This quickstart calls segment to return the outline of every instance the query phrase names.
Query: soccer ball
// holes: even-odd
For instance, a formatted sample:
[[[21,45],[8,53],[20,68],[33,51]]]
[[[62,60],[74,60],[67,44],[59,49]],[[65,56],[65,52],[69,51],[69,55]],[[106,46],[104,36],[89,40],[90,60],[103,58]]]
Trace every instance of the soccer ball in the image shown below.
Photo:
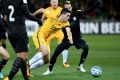
[[[97,66],[93,66],[95,67],[92,67],[90,71],[91,75],[95,77],[99,77],[102,73],[102,71],[101,67]]]

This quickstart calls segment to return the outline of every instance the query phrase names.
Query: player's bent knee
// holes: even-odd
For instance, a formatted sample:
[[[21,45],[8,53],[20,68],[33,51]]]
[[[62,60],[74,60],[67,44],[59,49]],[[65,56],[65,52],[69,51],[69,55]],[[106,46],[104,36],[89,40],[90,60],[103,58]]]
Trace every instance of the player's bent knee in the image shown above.
[[[18,54],[17,52],[17,57],[19,57],[23,59],[24,60],[26,60],[28,56],[27,52],[19,52]]]

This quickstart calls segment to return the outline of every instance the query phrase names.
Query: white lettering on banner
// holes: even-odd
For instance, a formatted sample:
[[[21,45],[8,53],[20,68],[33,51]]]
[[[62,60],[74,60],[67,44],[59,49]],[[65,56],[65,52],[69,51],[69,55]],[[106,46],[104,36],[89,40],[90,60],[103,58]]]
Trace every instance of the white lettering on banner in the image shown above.
[[[120,32],[120,23],[118,22],[102,22],[101,25],[101,33],[104,34],[119,34]]]
[[[86,34],[94,34],[92,33],[97,34],[99,33],[99,27],[98,22],[80,22],[80,27],[81,33]]]
[[[108,32],[108,26],[107,22],[102,22],[101,25],[101,33],[103,34],[107,34]]]
[[[91,30],[90,28],[92,34],[93,33],[98,34],[99,32],[99,27],[97,22],[93,22],[95,23],[91,22],[90,24]]]
[[[117,34],[120,34],[120,23],[118,22],[116,22],[116,26],[115,30]]]

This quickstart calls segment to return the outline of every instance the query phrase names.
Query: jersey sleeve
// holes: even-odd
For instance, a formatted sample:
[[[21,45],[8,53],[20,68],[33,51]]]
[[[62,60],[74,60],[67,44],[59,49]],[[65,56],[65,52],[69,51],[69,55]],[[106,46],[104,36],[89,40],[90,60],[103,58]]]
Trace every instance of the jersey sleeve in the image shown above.
[[[65,26],[66,27],[70,26],[70,24],[68,20]]]
[[[22,3],[21,8],[25,16],[26,17],[30,20],[35,21],[37,21],[40,26],[42,23],[39,19],[35,17],[30,14],[29,9],[27,4],[27,0],[22,0]]]
[[[62,28],[69,27],[70,27],[70,25],[69,21],[67,21]]]

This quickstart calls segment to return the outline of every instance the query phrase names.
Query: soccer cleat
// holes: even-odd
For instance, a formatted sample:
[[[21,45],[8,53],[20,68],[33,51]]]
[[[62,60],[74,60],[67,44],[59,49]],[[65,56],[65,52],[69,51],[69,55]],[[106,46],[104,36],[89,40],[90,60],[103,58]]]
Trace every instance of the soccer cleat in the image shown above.
[[[63,65],[66,69],[67,68],[71,66],[67,63],[63,63]]]
[[[2,72],[0,72],[0,79],[2,79],[4,77]]]
[[[47,71],[42,74],[44,75],[49,75],[53,73],[53,72],[48,69]]]
[[[10,78],[6,77],[2,80],[10,80],[8,79]]]
[[[30,77],[34,77],[31,73],[29,66],[29,63],[27,63],[27,76]]]
[[[31,73],[31,72],[28,68],[27,71],[27,76],[30,77],[34,77]]]
[[[77,70],[82,72],[86,72],[85,68],[84,70],[82,63],[80,66],[78,66]]]

